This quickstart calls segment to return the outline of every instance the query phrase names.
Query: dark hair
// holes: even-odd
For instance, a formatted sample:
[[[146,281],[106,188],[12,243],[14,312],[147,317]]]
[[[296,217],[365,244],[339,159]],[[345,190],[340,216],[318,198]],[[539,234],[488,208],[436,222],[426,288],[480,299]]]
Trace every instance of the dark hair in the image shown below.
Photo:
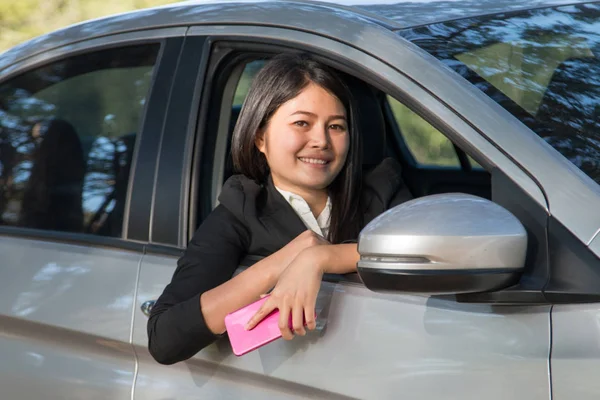
[[[258,72],[251,85],[247,96],[243,104],[232,138],[232,155],[234,166],[237,171],[262,184],[266,182],[270,172],[265,156],[256,147],[256,135],[266,127],[273,115],[280,106],[297,96],[308,84],[313,83],[321,87],[339,99],[344,106],[346,111],[350,143],[346,161],[340,172],[328,188],[332,203],[332,208],[328,240],[333,243],[339,243],[349,239],[355,239],[359,232],[361,224],[360,202],[362,162],[362,147],[361,138],[357,131],[355,106],[350,91],[338,74],[328,67],[305,54],[284,53],[273,58]]]
[[[79,137],[72,125],[66,121],[58,119],[54,119],[47,125],[38,148],[33,152],[32,166],[30,174],[23,196],[19,225],[32,228],[76,232],[83,232],[83,223],[82,193],[85,170],[85,164],[82,147]]]

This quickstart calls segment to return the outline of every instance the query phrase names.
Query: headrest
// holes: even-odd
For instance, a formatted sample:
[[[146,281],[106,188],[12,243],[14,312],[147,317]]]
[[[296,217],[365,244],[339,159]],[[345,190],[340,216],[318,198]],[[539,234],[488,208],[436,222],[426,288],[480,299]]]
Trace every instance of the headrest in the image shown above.
[[[350,90],[354,99],[357,112],[358,128],[358,132],[362,135],[363,149],[363,166],[371,166],[379,164],[385,158],[386,135],[385,122],[379,101],[375,92],[369,85],[358,79],[347,75],[344,79]]]

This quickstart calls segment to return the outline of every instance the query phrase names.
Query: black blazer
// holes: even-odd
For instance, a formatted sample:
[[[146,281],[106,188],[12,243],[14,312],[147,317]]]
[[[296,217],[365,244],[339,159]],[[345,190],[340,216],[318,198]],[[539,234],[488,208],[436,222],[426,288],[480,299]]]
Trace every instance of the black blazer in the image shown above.
[[[172,280],[154,305],[148,323],[149,351],[159,363],[170,364],[190,358],[217,338],[207,327],[200,308],[200,298],[201,294],[231,279],[241,260],[248,254],[266,256],[279,250],[301,233],[307,229],[302,220],[269,180],[269,184],[261,185],[242,175],[234,175],[224,184],[219,200],[220,204],[209,215],[195,233],[184,254],[178,261]],[[402,182],[400,165],[393,159],[387,158],[363,178],[364,221],[365,225],[382,212],[413,197]]]

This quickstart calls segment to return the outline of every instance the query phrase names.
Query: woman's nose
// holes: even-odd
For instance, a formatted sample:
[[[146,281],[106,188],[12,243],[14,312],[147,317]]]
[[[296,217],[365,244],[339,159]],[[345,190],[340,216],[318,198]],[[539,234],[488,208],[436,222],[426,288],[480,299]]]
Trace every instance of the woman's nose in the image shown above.
[[[329,148],[329,136],[328,132],[326,128],[320,127],[315,126],[310,133],[311,137],[310,138],[310,143],[312,147],[319,148]]]

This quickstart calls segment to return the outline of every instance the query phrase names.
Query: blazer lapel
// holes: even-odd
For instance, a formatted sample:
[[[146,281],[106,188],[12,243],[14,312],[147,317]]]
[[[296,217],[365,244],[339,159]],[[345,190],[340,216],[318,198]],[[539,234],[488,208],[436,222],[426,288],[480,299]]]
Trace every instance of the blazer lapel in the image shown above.
[[[284,246],[300,234],[307,229],[306,225],[275,187],[270,176],[267,183],[267,199],[264,211],[260,219],[261,221],[270,232],[274,233],[273,237],[281,237]]]

